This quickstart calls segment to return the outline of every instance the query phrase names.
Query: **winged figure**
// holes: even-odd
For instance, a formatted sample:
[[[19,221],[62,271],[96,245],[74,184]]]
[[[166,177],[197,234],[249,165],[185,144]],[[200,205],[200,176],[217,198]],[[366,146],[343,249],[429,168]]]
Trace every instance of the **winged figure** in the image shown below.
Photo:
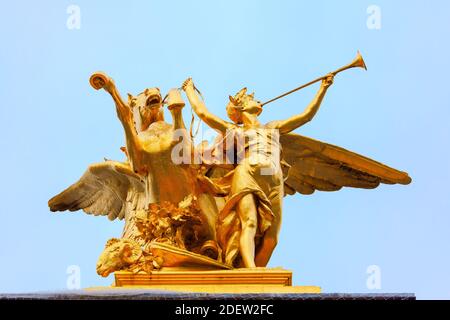
[[[184,166],[175,164],[171,157],[174,148],[179,144],[180,138],[175,133],[187,134],[182,116],[183,102],[177,90],[170,91],[168,95],[168,107],[172,116],[173,124],[165,123],[163,109],[163,100],[158,88],[149,88],[135,97],[129,94],[127,103],[122,99],[112,79],[103,73],[98,72],[92,75],[90,82],[95,89],[104,89],[111,95],[115,103],[118,117],[124,128],[126,144],[122,149],[126,154],[127,162],[111,161],[90,165],[84,175],[73,185],[48,201],[51,211],[73,211],[82,210],[89,214],[107,216],[110,220],[126,219],[122,238],[134,240],[144,246],[145,242],[136,226],[136,215],[141,211],[147,212],[150,204],[159,204],[163,207],[186,203],[185,199],[193,194],[200,209],[202,223],[194,229],[201,243],[215,240],[215,222],[217,211],[216,204],[212,195],[201,191],[197,182],[198,168],[194,166]],[[190,148],[191,139],[187,136],[180,140]],[[166,239],[172,237],[167,235]]]
[[[234,167],[225,174],[213,179],[215,184],[228,192],[225,204],[219,213],[217,227],[217,238],[224,252],[224,259],[227,264],[249,268],[266,266],[278,241],[281,222],[282,202],[285,195],[299,193],[307,195],[312,194],[315,190],[326,191],[336,191],[344,187],[364,188],[368,189],[375,188],[381,183],[390,184],[409,184],[411,180],[407,173],[402,172],[365,157],[338,147],[295,134],[290,133],[313,119],[334,79],[334,74],[330,74],[323,78],[321,87],[305,111],[288,119],[261,124],[258,117],[262,110],[262,104],[254,98],[254,94],[247,94],[247,88],[242,89],[234,97],[230,96],[226,111],[232,122],[226,121],[211,113],[199,96],[191,78],[187,79],[182,86],[193,109],[204,122],[220,133],[222,137],[232,137],[235,158]]]
[[[184,124],[182,110],[185,105],[178,89],[171,89],[163,100],[159,88],[148,88],[136,96],[129,94],[127,102],[122,99],[112,78],[98,71],[91,76],[90,83],[96,90],[103,89],[109,93],[115,103],[117,115],[124,129],[126,146],[121,148],[126,153],[126,162],[108,160],[90,165],[80,180],[48,201],[51,211],[73,211],[82,210],[88,214],[106,216],[111,220],[125,220],[122,238],[109,241],[97,265],[97,272],[103,276],[118,270],[150,270],[157,267],[168,266],[197,265],[228,269],[235,267],[262,267],[266,266],[277,243],[281,224],[283,197],[297,193],[308,195],[316,191],[336,191],[344,187],[373,189],[382,184],[409,184],[411,180],[408,174],[342,148],[292,133],[296,129],[313,119],[333,81],[335,73],[324,77],[319,91],[304,112],[287,119],[261,124],[258,118],[263,109],[262,104],[244,89],[230,97],[226,109],[231,122],[221,119],[208,110],[190,78],[185,81],[182,86],[193,110],[201,120],[219,133],[215,143],[210,147],[204,143],[196,147]],[[172,124],[165,122],[163,104],[167,104],[172,117]]]

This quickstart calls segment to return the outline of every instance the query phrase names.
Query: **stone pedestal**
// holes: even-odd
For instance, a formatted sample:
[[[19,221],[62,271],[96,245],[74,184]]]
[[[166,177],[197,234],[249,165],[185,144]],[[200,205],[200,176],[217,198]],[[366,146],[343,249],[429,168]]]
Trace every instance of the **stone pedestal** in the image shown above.
[[[115,272],[115,288],[151,289],[156,290],[182,292],[215,293],[300,293],[317,294],[321,292],[321,288],[316,286],[292,286],[292,272],[281,268],[262,268],[223,270],[211,269],[185,268],[168,268],[167,267],[158,271],[154,271],[150,274],[141,273],[135,274],[128,272]]]

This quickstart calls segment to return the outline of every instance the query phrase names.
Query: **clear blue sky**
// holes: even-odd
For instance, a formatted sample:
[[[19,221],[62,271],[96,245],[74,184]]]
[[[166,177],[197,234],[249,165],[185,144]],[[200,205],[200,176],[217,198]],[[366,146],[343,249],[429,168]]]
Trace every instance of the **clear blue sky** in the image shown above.
[[[66,268],[70,265],[80,265],[82,287],[109,285],[113,278],[103,279],[95,274],[95,263],[107,239],[120,235],[122,223],[85,215],[81,212],[54,214],[47,209],[47,200],[77,180],[89,164],[108,159],[122,159],[123,135],[110,97],[89,87],[88,78],[93,71],[102,70],[111,75],[122,92],[139,93],[146,87],[158,86],[165,92],[172,87],[178,87],[186,77],[192,76],[203,94],[210,109],[224,118],[227,96],[246,85],[263,101],[349,62],[358,48],[364,54],[369,72],[354,70],[338,76],[316,118],[298,133],[345,147],[410,173],[414,182],[409,186],[383,186],[375,190],[352,190],[286,198],[281,238],[270,265],[293,269],[295,284],[320,285],[325,292],[371,292],[366,286],[366,267],[377,264],[381,269],[382,289],[372,292],[415,292],[419,298],[450,298],[450,202],[449,191],[450,169],[449,36],[449,1],[227,1],[127,1],[121,4],[105,1],[11,1],[2,4],[0,15],[0,120],[0,138],[2,182],[0,186],[2,230],[0,234],[0,292],[15,292],[66,289]],[[317,88],[311,88],[267,107],[262,116],[265,121],[284,118],[303,110]],[[372,4],[379,5],[382,15],[381,30],[368,30],[366,8]],[[81,8],[81,30],[69,30],[66,26],[67,8],[72,3]]]

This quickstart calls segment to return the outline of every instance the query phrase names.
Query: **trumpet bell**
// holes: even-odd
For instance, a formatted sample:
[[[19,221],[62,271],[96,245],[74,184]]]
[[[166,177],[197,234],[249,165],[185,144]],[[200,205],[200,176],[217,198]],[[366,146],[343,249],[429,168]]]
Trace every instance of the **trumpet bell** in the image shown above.
[[[360,52],[358,50],[357,55],[357,56],[353,62],[352,61],[353,67],[359,67],[364,69],[367,70],[367,67],[363,58]]]
[[[367,68],[364,60],[362,56],[358,50],[358,52],[356,58],[349,64],[331,73],[334,75],[336,75],[341,72],[352,68],[362,68],[366,70],[367,70]]]

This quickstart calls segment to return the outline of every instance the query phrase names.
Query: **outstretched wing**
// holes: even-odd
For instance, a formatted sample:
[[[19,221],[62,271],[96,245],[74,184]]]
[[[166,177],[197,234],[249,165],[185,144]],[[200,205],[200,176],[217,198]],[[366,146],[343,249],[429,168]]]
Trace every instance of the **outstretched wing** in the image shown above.
[[[112,161],[104,161],[106,162],[90,165],[82,177],[74,184],[56,196],[49,200],[48,204],[51,211],[76,211],[81,209],[88,214],[107,216],[111,220],[124,218],[127,198],[130,191],[139,192],[144,192],[144,186],[139,177],[132,170],[128,164]]]
[[[295,134],[281,135],[280,140],[283,150],[283,158],[291,167],[285,184],[286,194],[294,194],[297,192],[307,195],[312,194],[315,190],[326,191],[335,191],[339,190],[343,187],[349,187],[370,189],[378,187],[380,183],[391,184],[409,184],[411,180],[407,173],[389,167],[383,164],[339,147]]]

